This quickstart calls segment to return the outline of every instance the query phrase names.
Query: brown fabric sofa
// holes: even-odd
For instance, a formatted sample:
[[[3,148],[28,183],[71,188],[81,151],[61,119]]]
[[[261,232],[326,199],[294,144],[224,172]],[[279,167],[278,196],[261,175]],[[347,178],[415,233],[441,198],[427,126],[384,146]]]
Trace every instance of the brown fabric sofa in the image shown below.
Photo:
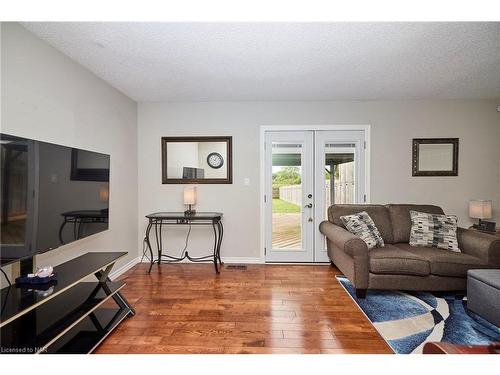
[[[433,291],[451,291],[466,290],[466,270],[484,268],[500,268],[500,239],[485,233],[459,228],[457,234],[459,246],[461,253],[436,248],[414,247],[409,245],[411,222],[409,211],[413,210],[427,213],[445,214],[440,207],[429,205],[391,204],[387,205],[332,205],[328,210],[328,220],[320,223],[320,231],[327,237],[327,247],[329,258],[354,285],[358,297],[364,298],[367,289],[387,289]],[[340,216],[357,213],[365,210],[370,215],[385,241],[385,247],[369,250],[363,240],[347,231],[341,221]]]

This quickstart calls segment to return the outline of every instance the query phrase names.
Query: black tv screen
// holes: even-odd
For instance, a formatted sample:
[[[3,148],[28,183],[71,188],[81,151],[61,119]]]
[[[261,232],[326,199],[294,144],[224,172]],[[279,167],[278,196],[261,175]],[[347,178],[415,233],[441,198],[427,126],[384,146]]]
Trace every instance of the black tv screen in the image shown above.
[[[46,251],[108,229],[109,207],[109,178],[110,156],[105,154],[48,143],[4,134],[0,134],[1,162],[1,235],[0,262],[2,266]]]

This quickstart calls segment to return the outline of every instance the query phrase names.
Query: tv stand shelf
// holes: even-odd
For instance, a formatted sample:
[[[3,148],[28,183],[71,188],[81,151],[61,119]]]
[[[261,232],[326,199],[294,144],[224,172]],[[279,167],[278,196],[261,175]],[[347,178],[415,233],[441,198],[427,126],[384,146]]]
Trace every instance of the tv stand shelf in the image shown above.
[[[7,287],[1,290],[0,353],[90,353],[126,316],[131,316],[136,313],[119,291],[126,285],[123,281],[110,282],[108,275],[115,262],[128,253],[122,252],[110,252],[104,253],[90,252],[53,268],[57,275],[57,284],[53,286],[51,292],[36,291],[28,288]],[[98,279],[93,282],[82,282],[89,275],[93,275]]]

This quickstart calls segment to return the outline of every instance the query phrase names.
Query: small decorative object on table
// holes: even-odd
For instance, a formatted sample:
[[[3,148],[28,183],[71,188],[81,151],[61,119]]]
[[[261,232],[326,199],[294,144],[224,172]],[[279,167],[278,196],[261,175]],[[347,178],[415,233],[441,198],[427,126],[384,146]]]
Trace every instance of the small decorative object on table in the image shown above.
[[[53,271],[53,266],[44,266],[46,267],[38,268],[34,274],[29,274],[26,276],[21,276],[15,279],[17,285],[21,285],[25,284],[36,285],[46,284],[50,282],[55,281],[57,275]]]

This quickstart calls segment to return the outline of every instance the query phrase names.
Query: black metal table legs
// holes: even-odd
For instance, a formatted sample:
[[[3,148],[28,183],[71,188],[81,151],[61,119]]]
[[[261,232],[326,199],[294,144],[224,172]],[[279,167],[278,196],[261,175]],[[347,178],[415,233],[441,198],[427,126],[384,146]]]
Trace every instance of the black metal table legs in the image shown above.
[[[150,274],[153,264],[157,263],[159,266],[162,262],[167,263],[172,263],[179,262],[186,259],[192,262],[206,262],[213,261],[216,273],[220,274],[220,268],[223,264],[220,254],[220,250],[223,237],[223,225],[221,220],[214,220],[204,223],[197,222],[197,223],[181,221],[170,222],[159,219],[150,219],[146,230],[145,241],[150,254],[151,263],[148,272]],[[214,233],[214,241],[213,254],[200,257],[192,257],[187,250],[184,251],[180,258],[164,254],[163,253],[162,225],[178,225],[180,224],[186,225],[211,225]],[[157,259],[154,259],[153,252],[150,240],[150,233],[153,226],[155,231],[155,237],[157,249]]]
[[[115,263],[111,263],[105,270],[101,270],[97,271],[94,275],[99,281],[101,283],[99,287],[103,289],[107,295],[111,294],[107,285],[106,282],[112,280],[109,278],[109,274]],[[134,316],[136,313],[134,308],[130,305],[126,299],[122,294],[120,290],[112,296],[113,299],[121,309],[125,309],[128,310],[128,316]]]
[[[218,270],[218,265],[222,266],[224,264],[221,260],[220,253],[220,249],[223,237],[223,226],[222,221],[218,221],[217,223],[212,223],[212,225],[214,232],[214,249],[213,260],[216,272],[216,273],[220,273],[219,268]]]
[[[150,220],[149,222],[146,231],[145,240],[150,253],[150,266],[148,272],[149,274],[151,271],[151,269],[154,263],[153,251],[151,246],[149,238],[150,232],[152,226],[152,222]]]

